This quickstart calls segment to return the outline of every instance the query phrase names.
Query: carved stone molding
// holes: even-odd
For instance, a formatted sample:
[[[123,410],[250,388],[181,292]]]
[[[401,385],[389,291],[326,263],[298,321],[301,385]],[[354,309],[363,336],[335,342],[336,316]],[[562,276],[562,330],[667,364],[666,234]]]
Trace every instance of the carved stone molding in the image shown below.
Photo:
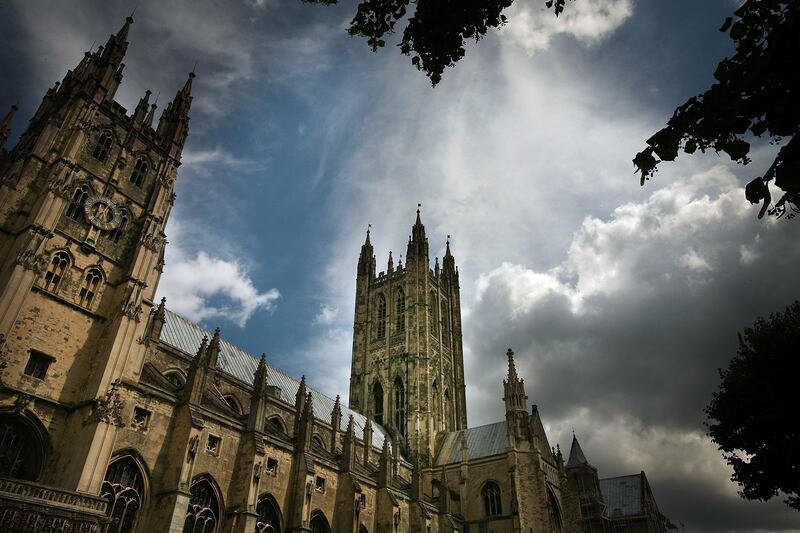
[[[120,427],[125,425],[122,419],[122,411],[125,402],[119,395],[120,379],[113,382],[103,397],[94,398],[92,409],[85,424],[96,422],[102,422]]]
[[[46,270],[48,262],[47,257],[43,254],[38,254],[32,249],[17,252],[16,263],[20,265],[27,270],[32,270],[37,274],[39,274],[45,270]]]

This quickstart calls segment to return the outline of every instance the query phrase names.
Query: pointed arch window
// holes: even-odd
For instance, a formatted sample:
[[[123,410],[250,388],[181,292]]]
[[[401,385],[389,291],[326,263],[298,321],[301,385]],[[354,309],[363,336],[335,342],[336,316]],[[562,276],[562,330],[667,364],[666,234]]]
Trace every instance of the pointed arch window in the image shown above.
[[[19,415],[3,414],[0,418],[0,475],[30,481],[36,481],[40,474],[44,461],[44,444],[39,440],[29,424],[25,423],[23,418]]]
[[[310,524],[311,530],[312,533],[330,533],[331,530],[328,521],[325,516],[322,512],[318,510],[312,513]]]
[[[434,425],[435,430],[438,431],[440,422],[441,414],[441,399],[439,393],[438,381],[434,380],[432,387],[432,395],[431,399]]]
[[[276,501],[272,495],[268,494],[259,499],[256,510],[258,517],[255,530],[255,533],[281,533],[280,509]]]
[[[144,180],[149,169],[148,161],[143,157],[139,157],[135,162],[133,170],[130,177],[130,182],[134,185],[138,187],[142,187]]]
[[[61,250],[53,255],[47,271],[44,277],[44,289],[54,293],[58,291],[61,282],[70,264],[70,259],[68,254]]]
[[[443,344],[449,343],[449,335],[450,329],[449,318],[449,313],[448,308],[445,301],[442,301],[441,310],[442,334],[442,340]]]
[[[113,142],[112,136],[109,132],[105,131],[98,138],[92,153],[93,158],[101,162],[106,162]]]
[[[406,305],[405,293],[402,287],[397,289],[396,298],[396,332],[400,333],[405,331],[406,325],[406,319],[405,315]]]
[[[81,184],[74,191],[66,212],[66,216],[77,221],[81,221],[82,219],[85,201],[90,196],[90,187],[86,184]]]
[[[405,406],[406,402],[404,386],[399,377],[396,377],[394,384],[395,418],[395,428],[400,432],[403,437],[406,437],[406,429],[407,425],[406,416],[406,408]]]
[[[127,210],[123,209],[120,212],[120,221],[116,228],[111,231],[108,235],[108,239],[110,242],[117,243],[119,242],[128,223],[129,219],[129,214]]]
[[[220,514],[220,503],[215,490],[211,482],[206,478],[202,478],[191,485],[190,492],[191,496],[183,529],[183,533],[217,533]]]
[[[104,533],[132,533],[135,529],[139,513],[144,497],[144,475],[135,460],[130,455],[114,460],[108,467],[101,489],[101,497],[105,498],[108,502],[107,512],[111,522],[106,526]]]
[[[444,395],[444,418],[445,430],[451,431],[454,427],[453,419],[452,414],[452,406],[450,397],[449,390],[445,390]]]
[[[387,304],[385,297],[381,292],[378,296],[378,306],[377,313],[378,311],[377,322],[377,338],[380,339],[384,338],[386,334],[386,326]]]
[[[241,416],[243,413],[243,409],[240,403],[235,396],[231,395],[227,395],[223,397],[223,398],[228,406],[238,415]]]
[[[431,291],[429,297],[429,304],[430,308],[429,319],[429,330],[432,335],[436,336],[438,331],[438,299],[434,291]]]
[[[88,270],[85,275],[82,286],[79,292],[79,305],[86,308],[90,308],[92,305],[96,296],[103,276],[101,272],[98,268],[94,267]]]
[[[379,424],[383,424],[383,389],[379,381],[376,381],[373,387],[372,395],[373,397],[373,419]]]
[[[484,486],[482,490],[486,516],[489,517],[502,514],[501,493],[499,486],[494,481],[489,481]]]
[[[548,499],[548,503],[551,526],[551,530],[555,533],[561,533],[563,530],[563,524],[560,507],[558,500],[550,486],[547,487]]]
[[[186,378],[184,374],[180,371],[176,369],[172,369],[164,372],[164,376],[172,383],[175,388],[182,388],[186,382]]]
[[[276,416],[272,416],[266,420],[265,425],[265,430],[269,433],[286,434],[287,432],[285,426],[280,417]]]

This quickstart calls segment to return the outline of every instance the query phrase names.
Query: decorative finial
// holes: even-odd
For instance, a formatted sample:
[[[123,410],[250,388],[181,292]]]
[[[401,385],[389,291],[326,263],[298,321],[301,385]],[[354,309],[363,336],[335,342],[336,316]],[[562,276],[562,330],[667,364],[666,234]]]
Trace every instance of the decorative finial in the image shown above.
[[[191,71],[189,74],[190,77],[193,78],[195,77],[195,72],[197,64],[196,60],[195,63],[194,63]]]
[[[417,215],[418,214],[420,213],[420,209],[422,204],[420,203],[418,203]]]

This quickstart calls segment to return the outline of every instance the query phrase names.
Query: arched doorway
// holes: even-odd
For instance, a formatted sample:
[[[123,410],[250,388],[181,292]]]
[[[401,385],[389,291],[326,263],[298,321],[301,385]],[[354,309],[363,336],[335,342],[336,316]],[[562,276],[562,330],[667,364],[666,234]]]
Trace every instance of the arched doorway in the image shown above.
[[[318,510],[313,512],[311,516],[310,525],[312,533],[331,533],[330,527],[328,521],[322,511]]]
[[[30,481],[36,481],[40,476],[45,463],[47,447],[47,433],[43,427],[37,427],[40,423],[28,419],[26,415],[7,413],[1,413],[0,418],[0,475]]]
[[[213,479],[209,476],[203,476],[195,480],[190,489],[191,496],[184,525],[183,533],[218,533],[221,519],[221,500]]]
[[[271,494],[266,494],[259,499],[256,510],[258,517],[255,533],[281,533],[281,516],[280,509],[277,502]]]
[[[136,460],[130,455],[124,455],[113,460],[108,467],[101,488],[101,497],[105,498],[108,502],[107,512],[111,522],[106,526],[105,533],[133,533],[139,519],[144,500],[145,486],[145,476]]]

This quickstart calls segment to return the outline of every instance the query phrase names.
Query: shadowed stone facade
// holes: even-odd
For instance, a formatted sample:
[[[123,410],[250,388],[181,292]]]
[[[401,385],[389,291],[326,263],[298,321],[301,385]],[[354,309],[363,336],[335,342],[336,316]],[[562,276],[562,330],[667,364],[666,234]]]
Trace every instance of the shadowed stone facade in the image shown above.
[[[121,80],[132,18],[102,47],[89,54],[48,92],[16,146],[1,153],[0,166],[0,530],[78,532],[351,532],[581,532],[579,499],[569,485],[561,451],[550,447],[536,406],[528,408],[526,391],[508,349],[508,375],[502,386],[506,420],[475,428],[467,428],[458,273],[449,245],[442,265],[429,266],[427,235],[418,212],[407,249],[406,263],[377,274],[369,234],[358,260],[350,405],[326,396],[224,340],[219,331],[210,332],[153,301],[163,266],[166,224],[175,198],[173,189],[188,131],[193,72],[155,123],[149,91],[130,114],[113,99]],[[0,143],[8,140],[13,112],[0,122]]]

